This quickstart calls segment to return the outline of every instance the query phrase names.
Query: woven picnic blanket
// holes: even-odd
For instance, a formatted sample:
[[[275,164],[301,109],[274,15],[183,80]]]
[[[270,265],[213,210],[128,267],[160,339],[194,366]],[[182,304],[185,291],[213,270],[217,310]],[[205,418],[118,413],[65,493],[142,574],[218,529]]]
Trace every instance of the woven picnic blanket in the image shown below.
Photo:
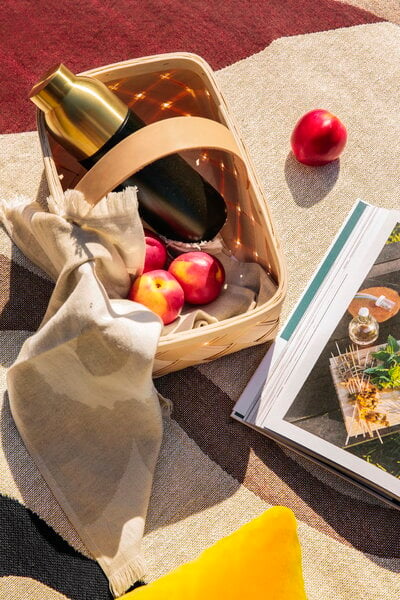
[[[149,2],[144,9],[140,2],[89,2],[91,11],[75,2],[26,4],[7,0],[2,16],[5,33],[0,41],[4,69],[0,148],[0,190],[3,200],[20,194],[43,201],[47,190],[32,108],[25,96],[43,70],[61,60],[77,71],[142,55],[179,50],[195,51],[211,63],[260,176],[288,263],[289,288],[282,318],[288,314],[357,197],[388,208],[398,208],[400,153],[398,107],[400,85],[400,10],[396,1],[355,0],[349,3],[330,0],[234,2],[216,6],[212,3]],[[173,401],[172,418],[166,425],[151,496],[142,550],[146,565],[146,582],[197,556],[202,550],[274,504],[290,506],[298,519],[306,589],[310,600],[393,600],[400,597],[400,513],[349,483],[231,419],[231,409],[267,348],[259,346],[154,380],[159,393]],[[111,599],[106,578],[56,502],[16,431],[5,390],[6,369],[13,364],[24,341],[36,331],[46,311],[54,283],[13,245],[4,231],[0,231],[0,404],[0,599]],[[295,122],[306,111],[316,107],[329,109],[345,123],[350,137],[341,160],[318,169],[298,165],[290,152],[289,137]]]

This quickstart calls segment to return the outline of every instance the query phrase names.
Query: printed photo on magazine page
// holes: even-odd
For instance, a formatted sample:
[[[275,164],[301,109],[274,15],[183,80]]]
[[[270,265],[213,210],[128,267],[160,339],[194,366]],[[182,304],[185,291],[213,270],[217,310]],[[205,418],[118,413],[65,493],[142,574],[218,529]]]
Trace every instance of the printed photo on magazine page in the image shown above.
[[[400,478],[400,343],[400,295],[400,224],[397,224],[371,270],[346,310],[303,386],[285,415],[286,420],[342,448],[395,477]]]
[[[382,209],[358,200],[276,340],[269,350],[235,406],[232,416],[342,474],[400,508],[400,212]]]

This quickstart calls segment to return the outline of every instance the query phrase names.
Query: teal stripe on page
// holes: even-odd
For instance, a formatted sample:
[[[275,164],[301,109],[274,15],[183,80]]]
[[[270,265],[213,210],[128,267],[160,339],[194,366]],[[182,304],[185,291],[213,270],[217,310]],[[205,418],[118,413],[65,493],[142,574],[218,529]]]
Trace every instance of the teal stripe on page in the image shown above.
[[[360,201],[355,207],[351,215],[336,240],[318,271],[308,287],[304,295],[300,301],[280,336],[283,340],[288,341],[299,323],[308,306],[318,290],[346,242],[351,232],[367,206],[364,202]]]

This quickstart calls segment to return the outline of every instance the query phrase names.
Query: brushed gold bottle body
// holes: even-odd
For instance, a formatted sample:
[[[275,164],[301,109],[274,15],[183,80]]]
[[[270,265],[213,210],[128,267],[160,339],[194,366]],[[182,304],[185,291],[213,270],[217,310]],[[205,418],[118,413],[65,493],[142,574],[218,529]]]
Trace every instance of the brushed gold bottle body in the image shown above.
[[[49,72],[31,89],[30,98],[44,113],[46,125],[58,142],[80,160],[84,159],[93,155],[110,139],[123,123],[129,111],[127,106],[101,82],[93,78],[82,76],[75,76],[65,65],[60,65]]]

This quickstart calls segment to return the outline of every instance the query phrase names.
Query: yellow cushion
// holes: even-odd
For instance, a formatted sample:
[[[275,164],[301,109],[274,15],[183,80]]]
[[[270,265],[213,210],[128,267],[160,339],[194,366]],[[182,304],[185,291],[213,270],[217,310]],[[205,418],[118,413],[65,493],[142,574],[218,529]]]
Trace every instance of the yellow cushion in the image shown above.
[[[306,600],[301,565],[301,552],[296,530],[296,519],[291,510],[283,507],[273,507],[232,534],[222,539],[206,550],[194,561],[186,564],[172,571],[151,584],[139,588],[122,596],[122,600],[206,600],[256,600]]]

